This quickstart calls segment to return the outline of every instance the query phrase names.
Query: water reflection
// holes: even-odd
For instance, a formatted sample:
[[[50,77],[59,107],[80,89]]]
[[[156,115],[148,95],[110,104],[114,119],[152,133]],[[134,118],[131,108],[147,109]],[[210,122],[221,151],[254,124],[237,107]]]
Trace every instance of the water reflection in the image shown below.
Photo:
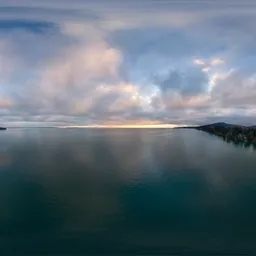
[[[256,211],[256,189],[255,156],[248,151],[235,147],[207,134],[197,131],[165,130],[113,130],[40,129],[32,130],[15,131],[16,137],[11,130],[1,136],[0,167],[0,249],[8,253],[12,252],[13,248],[23,253],[50,253],[54,254],[69,253],[78,253],[83,254],[98,253],[111,254],[115,252],[152,253],[173,253],[184,250],[208,250],[213,251],[217,248],[226,251],[255,251],[256,225],[255,215]]]
[[[245,148],[246,149],[250,149],[252,151],[256,151],[256,143],[254,142],[243,142],[231,140],[227,138],[223,137],[220,137],[221,139],[230,144],[232,144],[237,147]]]

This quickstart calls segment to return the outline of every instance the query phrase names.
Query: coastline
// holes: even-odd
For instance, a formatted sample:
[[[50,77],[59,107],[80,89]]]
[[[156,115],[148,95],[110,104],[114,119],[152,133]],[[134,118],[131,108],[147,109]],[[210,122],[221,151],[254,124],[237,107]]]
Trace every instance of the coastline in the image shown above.
[[[245,143],[256,143],[256,128],[250,127],[218,127],[211,126],[207,127],[198,127],[195,129],[200,130],[201,130],[217,136],[222,138],[227,141],[231,141]]]
[[[246,126],[236,125],[224,123],[216,123],[207,125],[199,126],[195,126],[179,127],[174,129],[194,129],[206,132],[213,135],[220,137],[224,140],[227,141],[231,141],[237,143],[244,143],[255,144],[256,146],[256,126]]]

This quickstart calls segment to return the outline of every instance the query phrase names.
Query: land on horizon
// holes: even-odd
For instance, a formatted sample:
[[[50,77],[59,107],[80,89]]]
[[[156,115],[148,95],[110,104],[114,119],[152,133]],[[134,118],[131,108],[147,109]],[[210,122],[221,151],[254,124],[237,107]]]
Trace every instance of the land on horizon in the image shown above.
[[[205,125],[194,127],[189,126],[187,127],[178,127],[178,129],[192,129],[201,130],[220,137],[227,141],[231,141],[245,143],[256,143],[256,126],[246,126],[240,125],[230,124],[223,122],[218,122],[220,123],[216,123]]]

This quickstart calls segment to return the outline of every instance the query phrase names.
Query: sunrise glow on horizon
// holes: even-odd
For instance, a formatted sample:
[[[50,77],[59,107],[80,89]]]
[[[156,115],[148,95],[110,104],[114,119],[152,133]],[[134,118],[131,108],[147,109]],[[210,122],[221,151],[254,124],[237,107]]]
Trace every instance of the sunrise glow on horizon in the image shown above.
[[[146,128],[144,129],[151,128],[156,128],[154,129],[161,128],[172,128],[179,127],[179,125],[165,124],[152,125],[148,124],[150,125],[91,125],[69,126],[58,126],[55,128],[107,128],[105,129],[110,128],[120,129],[125,128],[136,128],[141,129]]]

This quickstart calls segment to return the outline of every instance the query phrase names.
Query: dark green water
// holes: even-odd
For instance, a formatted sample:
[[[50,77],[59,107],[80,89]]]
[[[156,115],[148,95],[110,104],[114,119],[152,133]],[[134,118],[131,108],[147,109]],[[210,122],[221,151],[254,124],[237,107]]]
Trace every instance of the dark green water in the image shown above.
[[[192,130],[144,129],[103,130],[83,129],[11,129],[0,133],[0,255],[92,255],[96,254],[107,255],[113,254],[184,255],[256,255],[256,152],[249,148],[236,147],[206,133]]]

